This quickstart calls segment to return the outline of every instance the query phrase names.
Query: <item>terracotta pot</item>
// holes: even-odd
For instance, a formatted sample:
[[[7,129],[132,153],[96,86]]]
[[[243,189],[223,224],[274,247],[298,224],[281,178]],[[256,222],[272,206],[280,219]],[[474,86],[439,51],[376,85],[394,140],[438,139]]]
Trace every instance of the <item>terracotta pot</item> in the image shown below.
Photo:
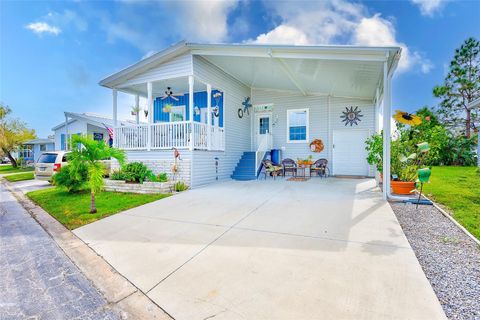
[[[415,182],[392,181],[391,181],[391,188],[393,193],[401,195],[408,195],[412,194],[411,191],[415,189]]]

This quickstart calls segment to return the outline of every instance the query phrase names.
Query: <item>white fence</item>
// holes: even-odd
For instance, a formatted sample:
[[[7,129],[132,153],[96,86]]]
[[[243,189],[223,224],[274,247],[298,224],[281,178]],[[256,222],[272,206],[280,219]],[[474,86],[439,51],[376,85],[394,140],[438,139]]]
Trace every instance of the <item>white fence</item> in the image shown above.
[[[116,127],[114,130],[114,143],[117,148],[128,150],[147,150],[152,149],[191,148],[199,150],[212,150],[221,151],[225,150],[224,135],[224,129],[218,127],[210,126],[210,132],[207,124],[195,122],[180,121],[182,122],[169,122],[137,125]]]

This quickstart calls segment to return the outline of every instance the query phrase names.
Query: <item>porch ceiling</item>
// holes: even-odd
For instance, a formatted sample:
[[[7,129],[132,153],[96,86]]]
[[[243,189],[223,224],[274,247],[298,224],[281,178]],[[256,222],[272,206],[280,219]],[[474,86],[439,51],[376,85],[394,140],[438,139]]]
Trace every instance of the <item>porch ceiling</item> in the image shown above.
[[[188,93],[189,90],[188,77],[180,77],[164,80],[160,80],[152,82],[152,91],[154,97],[159,97],[163,96],[168,86],[175,93]],[[147,95],[147,86],[146,82],[141,84],[131,85],[120,89],[123,90],[138,94],[141,96],[146,97]],[[194,81],[194,92],[202,91],[206,90],[206,85],[198,81]]]
[[[338,96],[353,97],[373,100],[377,86],[381,83],[383,68],[383,61],[360,61],[286,58],[244,57],[216,56],[204,56],[204,58],[250,87],[255,88],[265,88],[283,90],[297,90],[306,95],[314,93]]]

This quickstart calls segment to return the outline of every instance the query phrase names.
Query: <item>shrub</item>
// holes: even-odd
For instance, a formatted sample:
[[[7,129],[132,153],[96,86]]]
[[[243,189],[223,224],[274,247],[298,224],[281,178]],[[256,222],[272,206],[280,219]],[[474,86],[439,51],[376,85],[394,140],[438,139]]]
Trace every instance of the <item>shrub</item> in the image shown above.
[[[110,179],[113,180],[125,180],[125,176],[123,172],[120,170],[117,170],[113,171],[110,175]]]
[[[161,182],[166,182],[168,181],[168,177],[167,173],[160,173],[157,177],[158,181]]]
[[[174,190],[177,192],[181,192],[187,190],[189,188],[188,185],[181,181],[177,181],[179,182],[176,182],[174,186]]]
[[[125,181],[130,182],[132,182],[143,183],[147,178],[152,176],[153,174],[143,163],[139,162],[131,162],[124,166],[121,170],[124,176]]]
[[[62,167],[58,173],[53,176],[53,181],[54,185],[66,188],[68,192],[72,193],[77,191],[84,187],[87,181],[88,177],[88,169],[86,165],[82,165],[76,166],[67,165]]]

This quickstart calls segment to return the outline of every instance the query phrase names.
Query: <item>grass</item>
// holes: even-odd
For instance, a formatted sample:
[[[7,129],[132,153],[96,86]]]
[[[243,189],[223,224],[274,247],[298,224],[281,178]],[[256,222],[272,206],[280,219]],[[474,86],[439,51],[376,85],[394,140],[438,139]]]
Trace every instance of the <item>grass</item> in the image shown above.
[[[48,188],[27,193],[28,197],[40,206],[66,227],[71,230],[101,219],[127,209],[135,207],[170,196],[163,194],[141,194],[110,192],[102,192],[96,195],[96,201],[97,213],[93,214],[89,213],[90,207],[90,193],[87,191],[82,191],[75,193],[68,193],[64,188]]]
[[[3,165],[1,166],[0,167],[0,174],[5,174],[16,173],[25,172],[34,171],[34,168],[32,167],[26,167],[22,168],[22,167],[13,168],[13,166],[11,165]]]
[[[480,176],[477,172],[477,167],[450,167],[432,167],[431,183],[424,185],[425,194],[432,197],[435,201],[445,206],[453,213],[453,217],[471,233],[480,240]]]
[[[34,173],[32,172],[23,172],[25,173],[21,173],[9,175],[5,176],[4,178],[10,182],[15,182],[34,179]]]

